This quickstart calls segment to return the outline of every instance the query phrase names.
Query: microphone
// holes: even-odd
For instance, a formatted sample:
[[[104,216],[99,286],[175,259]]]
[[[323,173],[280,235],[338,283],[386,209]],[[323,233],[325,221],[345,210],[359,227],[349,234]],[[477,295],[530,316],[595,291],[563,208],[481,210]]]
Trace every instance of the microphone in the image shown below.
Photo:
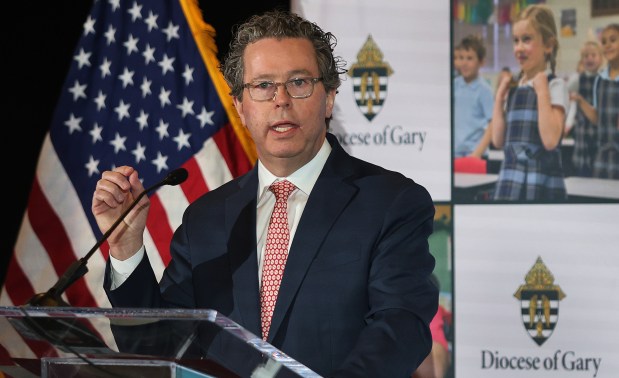
[[[163,180],[145,189],[119,217],[95,244],[86,255],[72,263],[62,276],[58,280],[47,292],[37,294],[28,301],[27,305],[57,307],[59,306],[66,307],[70,306],[61,297],[65,290],[76,281],[87,273],[88,269],[86,265],[88,260],[105,241],[143,197],[145,195],[155,189],[165,185],[175,186],[184,182],[188,176],[188,171],[184,168],[177,168],[169,173]]]

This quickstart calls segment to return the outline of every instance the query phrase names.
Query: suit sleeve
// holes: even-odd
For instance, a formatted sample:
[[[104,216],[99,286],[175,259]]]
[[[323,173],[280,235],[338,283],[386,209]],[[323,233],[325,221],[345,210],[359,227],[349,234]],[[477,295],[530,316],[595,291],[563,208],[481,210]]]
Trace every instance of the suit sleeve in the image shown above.
[[[155,308],[162,307],[160,292],[158,283],[146,253],[136,268],[123,284],[111,291],[111,281],[110,277],[111,271],[111,264],[108,260],[104,277],[104,289],[109,300],[113,307],[119,307],[132,308],[136,307]]]
[[[428,238],[433,230],[434,206],[430,196],[423,187],[414,184],[401,192],[391,204],[384,217],[381,235],[372,256],[368,286],[370,307],[366,319],[367,324],[360,336],[353,350],[339,369],[334,372],[333,377],[409,377],[431,351],[432,341],[429,325],[438,308],[438,290],[430,278],[436,261],[429,251]]]

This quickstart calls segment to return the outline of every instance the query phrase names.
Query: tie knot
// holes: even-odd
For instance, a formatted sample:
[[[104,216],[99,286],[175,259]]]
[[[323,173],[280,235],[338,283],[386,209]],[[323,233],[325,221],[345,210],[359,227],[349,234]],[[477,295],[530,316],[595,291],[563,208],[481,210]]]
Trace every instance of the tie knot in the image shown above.
[[[269,188],[274,194],[277,200],[286,200],[290,195],[296,188],[296,186],[287,180],[283,180],[272,184]]]

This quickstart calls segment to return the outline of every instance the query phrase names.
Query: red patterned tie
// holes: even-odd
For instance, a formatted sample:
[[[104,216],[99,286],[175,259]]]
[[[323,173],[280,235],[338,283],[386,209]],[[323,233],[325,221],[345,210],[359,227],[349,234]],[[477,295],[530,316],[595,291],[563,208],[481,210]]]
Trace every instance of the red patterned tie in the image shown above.
[[[276,203],[269,223],[266,241],[265,254],[262,272],[262,283],[260,292],[261,308],[262,338],[267,341],[271,320],[286,262],[288,246],[290,238],[287,213],[287,200],[296,187],[287,180],[285,180],[272,184],[269,189],[276,195]]]

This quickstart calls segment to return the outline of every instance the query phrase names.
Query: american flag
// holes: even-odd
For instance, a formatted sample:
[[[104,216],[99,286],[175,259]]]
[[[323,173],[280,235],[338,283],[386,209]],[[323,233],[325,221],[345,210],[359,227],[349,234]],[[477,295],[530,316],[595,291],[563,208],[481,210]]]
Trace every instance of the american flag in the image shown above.
[[[186,206],[202,194],[251,169],[256,158],[253,144],[233,109],[228,87],[218,69],[213,28],[204,22],[196,0],[96,0],[83,26],[83,33],[77,47],[48,132],[42,146],[30,195],[0,298],[0,306],[22,306],[36,294],[47,291],[74,261],[84,256],[102,236],[90,211],[92,194],[103,171],[122,165],[130,165],[137,168],[145,187],[156,184],[175,168],[183,167],[189,171],[189,179],[179,186],[165,186],[150,195],[151,205],[145,238],[146,250],[159,278],[169,260],[169,242]],[[62,298],[73,307],[111,307],[102,288],[104,267],[107,257],[107,243],[87,261],[89,272],[66,290]],[[16,350],[24,357],[36,357],[35,353],[7,323],[0,325],[0,357],[10,355]]]

